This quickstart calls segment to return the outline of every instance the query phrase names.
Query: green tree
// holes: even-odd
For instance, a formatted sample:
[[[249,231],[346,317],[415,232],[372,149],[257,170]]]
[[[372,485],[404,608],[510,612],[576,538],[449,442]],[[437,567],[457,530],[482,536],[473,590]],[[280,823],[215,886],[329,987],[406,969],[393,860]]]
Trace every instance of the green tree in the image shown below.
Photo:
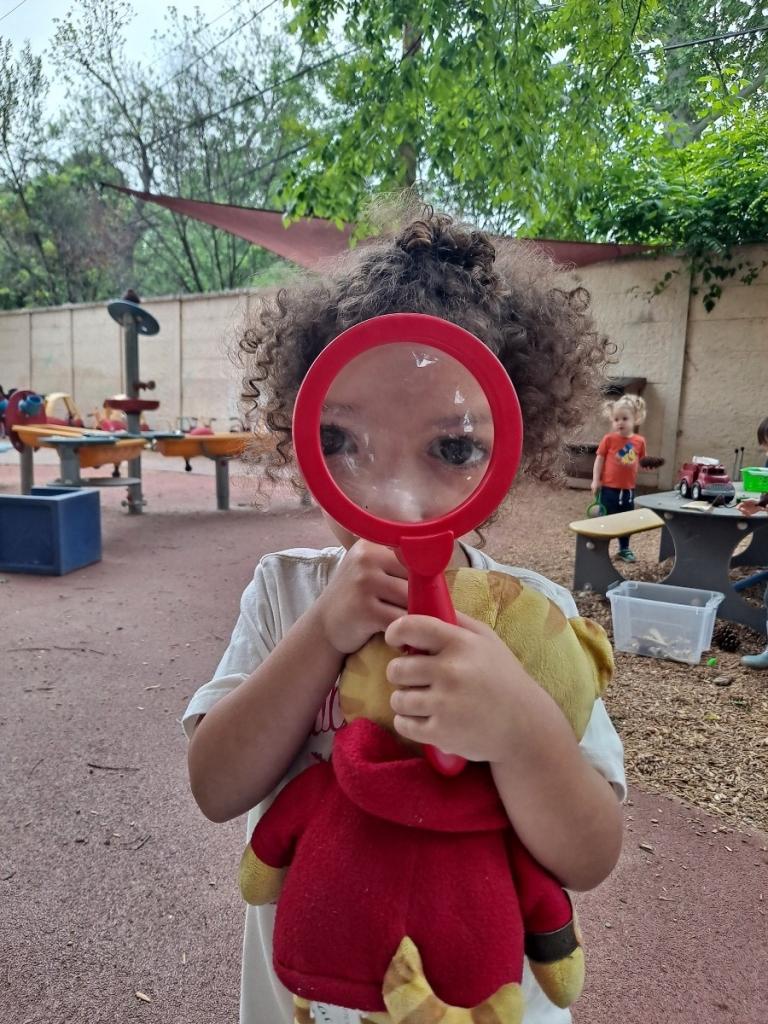
[[[103,154],[114,168],[113,181],[146,190],[229,204],[274,208],[276,173],[284,158],[303,144],[302,123],[311,120],[319,102],[318,81],[305,69],[318,59],[319,51],[294,42],[280,27],[270,33],[259,15],[265,4],[239,9],[235,25],[207,26],[198,8],[193,17],[182,17],[171,7],[167,30],[155,38],[144,62],[129,61],[125,55],[124,30],[135,15],[126,0],[81,0],[58,21],[52,56],[71,89],[72,104],[67,113],[67,134]],[[277,262],[274,256],[242,240],[155,207],[123,200],[137,231],[133,282],[144,292],[221,290],[244,286]]]
[[[635,100],[648,72],[648,60],[640,45],[658,5],[656,0],[567,0],[554,4],[530,0],[347,0],[292,0],[297,12],[292,26],[302,39],[325,41],[334,19],[343,14],[345,40],[351,51],[332,65],[327,86],[331,102],[324,122],[306,126],[310,145],[298,164],[284,173],[282,194],[292,215],[310,213],[352,219],[371,189],[398,187],[417,175],[429,193],[496,226],[511,228],[536,222],[564,223],[584,183],[593,180],[620,127],[636,117]]]
[[[719,297],[723,281],[735,277],[750,284],[764,267],[732,252],[735,247],[768,239],[768,108],[764,86],[768,73],[768,36],[766,20],[758,8],[730,0],[676,0],[658,14],[657,74],[646,81],[636,119],[617,142],[602,175],[583,190],[573,219],[586,238],[643,241],[686,254],[694,276],[694,292],[700,292],[706,309],[712,309]],[[677,49],[679,40],[706,40],[699,45]]]
[[[48,88],[40,60],[25,46],[16,54],[8,41],[0,41],[0,305],[4,308],[91,300],[100,296],[104,289],[114,285],[116,267],[130,258],[133,239],[127,236],[115,202],[102,202],[93,185],[93,178],[110,170],[90,154],[81,152],[61,162],[56,158],[57,136],[42,116]]]

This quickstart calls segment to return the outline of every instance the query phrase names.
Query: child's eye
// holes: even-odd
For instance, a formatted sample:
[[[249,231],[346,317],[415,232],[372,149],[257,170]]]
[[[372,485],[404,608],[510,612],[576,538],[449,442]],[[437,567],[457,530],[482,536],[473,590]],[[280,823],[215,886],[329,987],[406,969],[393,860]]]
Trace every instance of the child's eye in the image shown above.
[[[341,454],[353,454],[358,450],[352,437],[344,429],[332,424],[330,425],[321,425],[320,430],[322,451],[324,456],[329,457]]]
[[[470,465],[475,465],[487,458],[487,450],[477,442],[465,436],[443,436],[432,441],[427,450],[429,455],[450,466],[463,467]]]

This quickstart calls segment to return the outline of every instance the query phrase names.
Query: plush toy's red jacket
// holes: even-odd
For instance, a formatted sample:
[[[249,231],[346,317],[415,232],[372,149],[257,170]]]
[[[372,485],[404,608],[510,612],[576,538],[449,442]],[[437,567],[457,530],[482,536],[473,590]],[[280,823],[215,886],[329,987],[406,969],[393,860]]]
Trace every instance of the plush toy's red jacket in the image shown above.
[[[254,831],[251,846],[257,857],[274,868],[291,865],[279,898],[274,938],[274,967],[279,978],[290,991],[310,1000],[367,1011],[384,1011],[380,987],[390,961],[403,937],[409,935],[421,952],[426,977],[438,997],[452,1005],[470,1007],[481,1003],[506,982],[520,982],[524,957],[524,932],[554,932],[572,919],[571,904],[559,884],[531,858],[513,834],[487,765],[470,764],[458,778],[441,777],[420,757],[410,754],[393,735],[362,718],[335,735],[332,764],[315,764],[285,786]]]

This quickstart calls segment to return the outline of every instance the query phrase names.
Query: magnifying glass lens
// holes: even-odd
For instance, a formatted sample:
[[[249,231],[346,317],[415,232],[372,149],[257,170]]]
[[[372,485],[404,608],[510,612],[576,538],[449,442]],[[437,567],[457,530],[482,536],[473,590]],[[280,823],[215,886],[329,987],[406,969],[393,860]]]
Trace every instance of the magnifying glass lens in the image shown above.
[[[324,398],[320,423],[321,446],[328,470],[339,488],[355,505],[380,518],[403,523],[418,523],[449,514],[473,494],[488,470],[494,439],[493,419],[487,398],[473,375],[457,360],[443,352],[418,343],[396,342],[368,350],[350,361],[335,377]]]

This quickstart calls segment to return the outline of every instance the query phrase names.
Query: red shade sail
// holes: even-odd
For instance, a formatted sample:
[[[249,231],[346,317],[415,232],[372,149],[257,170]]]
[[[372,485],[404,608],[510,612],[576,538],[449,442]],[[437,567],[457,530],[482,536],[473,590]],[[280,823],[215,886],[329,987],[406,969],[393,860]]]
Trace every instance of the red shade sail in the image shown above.
[[[281,213],[268,210],[200,201],[139,191],[122,186],[104,183],[108,187],[146,202],[150,202],[233,234],[306,268],[313,268],[321,261],[339,254],[347,249],[352,228],[348,225],[341,231],[331,221],[320,218],[304,218],[286,225]],[[579,267],[624,256],[650,251],[652,246],[642,245],[528,239],[561,264]]]

